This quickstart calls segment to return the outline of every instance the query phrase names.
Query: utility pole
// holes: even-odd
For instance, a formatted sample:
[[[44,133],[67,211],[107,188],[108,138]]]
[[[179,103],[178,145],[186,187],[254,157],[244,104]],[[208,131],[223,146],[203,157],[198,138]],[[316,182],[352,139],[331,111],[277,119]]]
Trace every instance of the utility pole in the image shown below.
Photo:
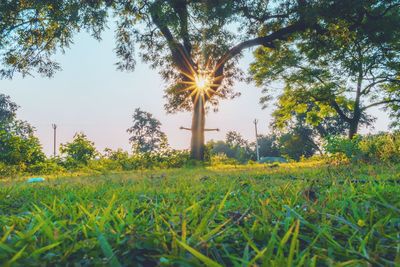
[[[257,127],[258,121],[256,118],[254,121],[255,128],[256,144],[256,151],[257,161],[259,161],[260,160],[259,153],[258,136],[258,134]]]
[[[54,157],[56,157],[56,134],[57,126],[56,124],[52,124],[52,126],[54,133],[54,144],[53,149]]]

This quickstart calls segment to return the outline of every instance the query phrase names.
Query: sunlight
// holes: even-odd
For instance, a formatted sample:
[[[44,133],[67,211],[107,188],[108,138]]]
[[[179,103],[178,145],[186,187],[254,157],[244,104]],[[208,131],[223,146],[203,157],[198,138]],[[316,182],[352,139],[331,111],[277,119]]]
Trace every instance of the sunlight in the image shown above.
[[[206,93],[210,87],[210,78],[206,75],[200,74],[195,76],[195,82],[196,88],[199,94],[205,95],[203,94]]]

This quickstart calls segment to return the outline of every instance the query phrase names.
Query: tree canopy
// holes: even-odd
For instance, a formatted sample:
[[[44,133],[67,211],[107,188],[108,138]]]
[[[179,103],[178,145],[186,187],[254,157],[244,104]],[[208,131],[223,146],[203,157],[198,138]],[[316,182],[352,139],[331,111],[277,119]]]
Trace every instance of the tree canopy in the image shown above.
[[[22,165],[26,166],[41,162],[45,159],[45,156],[38,138],[34,136],[34,128],[27,122],[17,119],[17,115],[16,113],[19,107],[16,103],[12,101],[10,97],[0,93],[0,162],[12,165]]]
[[[268,88],[273,81],[279,80],[284,82],[284,91],[279,100],[278,112],[282,123],[293,117],[293,111],[306,114],[308,122],[314,126],[320,124],[323,118],[334,115],[338,115],[343,124],[348,126],[349,137],[353,137],[357,132],[359,124],[369,124],[373,119],[366,114],[367,110],[378,105],[390,109],[394,117],[400,103],[399,93],[400,53],[399,44],[400,30],[400,7],[398,2],[392,0],[391,4],[380,2],[376,10],[363,13],[360,17],[363,27],[353,29],[349,23],[344,21],[330,27],[324,35],[311,35],[305,32],[289,42],[282,43],[275,49],[260,49],[255,53],[256,61],[251,67],[251,71],[258,85],[266,86],[266,96],[262,99],[264,103],[269,100],[270,92]],[[369,18],[381,17],[379,25],[369,22]],[[358,0],[354,4],[360,4]]]
[[[4,0],[0,5],[0,60],[2,64],[0,75],[4,78],[11,78],[16,73],[28,75],[35,71],[50,76],[61,67],[50,57],[58,51],[64,51],[72,42],[74,33],[84,30],[88,31],[98,40],[111,17],[116,23],[116,53],[120,60],[117,64],[117,68],[123,70],[133,70],[136,62],[136,52],[146,62],[159,71],[168,84],[165,93],[166,103],[165,107],[168,112],[187,110],[193,111],[192,128],[192,158],[203,159],[204,151],[205,107],[217,108],[219,100],[237,96],[232,86],[235,79],[241,79],[241,71],[237,63],[244,50],[262,45],[266,51],[279,51],[286,41],[292,43],[300,38],[312,40],[307,44],[312,44],[311,54],[316,54],[322,51],[316,44],[332,45],[336,49],[332,39],[339,35],[352,36],[353,31],[366,37],[366,44],[386,42],[388,39],[396,37],[386,33],[386,29],[394,29],[398,26],[397,21],[392,21],[393,14],[400,3],[396,0],[380,1],[356,0],[352,1],[334,0],[286,0],[276,1],[254,0],[139,0],[132,1],[120,0],[62,0],[56,1],[28,0],[20,1]],[[135,51],[135,46],[139,46],[140,51]]]
[[[155,152],[159,150],[164,149],[168,147],[168,141],[165,133],[161,129],[161,122],[155,118],[153,116],[150,112],[143,111],[138,107],[133,114],[133,126],[128,129],[127,132],[132,135],[129,139],[135,152],[143,153],[150,152]]]

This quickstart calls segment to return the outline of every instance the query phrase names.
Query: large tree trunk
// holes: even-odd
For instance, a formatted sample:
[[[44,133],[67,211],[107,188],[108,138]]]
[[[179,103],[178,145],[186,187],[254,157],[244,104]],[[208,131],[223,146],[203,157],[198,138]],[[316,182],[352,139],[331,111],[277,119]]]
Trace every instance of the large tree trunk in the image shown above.
[[[348,136],[349,139],[353,139],[354,136],[358,133],[358,129],[360,118],[356,117],[355,118],[354,117],[350,123],[349,131]]]
[[[205,140],[204,136],[205,122],[205,105],[204,101],[200,95],[197,101],[194,102],[194,106],[193,113],[191,131],[192,129],[191,146],[191,158],[197,160],[204,161],[204,150],[205,144],[204,146]]]

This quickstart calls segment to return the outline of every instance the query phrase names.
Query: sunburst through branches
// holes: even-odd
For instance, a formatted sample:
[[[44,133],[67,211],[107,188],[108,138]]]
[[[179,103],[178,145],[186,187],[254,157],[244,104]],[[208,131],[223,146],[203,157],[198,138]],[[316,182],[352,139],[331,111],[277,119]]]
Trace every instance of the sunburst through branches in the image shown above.
[[[194,104],[200,99],[204,104],[206,100],[210,99],[213,95],[218,94],[216,90],[219,86],[219,84],[215,83],[223,77],[215,77],[215,72],[210,66],[210,61],[207,61],[207,65],[206,63],[205,66],[201,67],[197,70],[191,69],[191,73],[180,72],[189,80],[185,81],[181,81],[180,83],[186,85],[181,91],[190,91],[189,97],[194,98]]]

